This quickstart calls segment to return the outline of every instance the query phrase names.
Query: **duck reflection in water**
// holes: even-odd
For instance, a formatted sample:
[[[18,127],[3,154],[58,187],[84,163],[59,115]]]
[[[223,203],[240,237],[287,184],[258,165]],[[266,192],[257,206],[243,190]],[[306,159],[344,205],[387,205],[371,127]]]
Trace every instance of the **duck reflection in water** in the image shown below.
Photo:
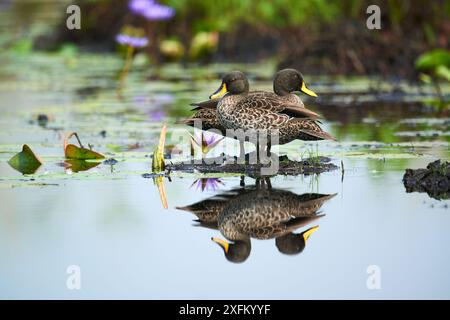
[[[281,253],[291,255],[301,253],[304,249],[308,239],[318,228],[318,226],[311,227],[300,233],[293,233],[297,229],[307,226],[325,215],[318,212],[322,204],[337,194],[330,195],[313,193],[307,193],[299,195],[289,191],[272,188],[269,178],[257,178],[254,186],[234,189],[185,207],[178,207],[177,209],[188,211],[197,216],[197,221],[200,226],[218,230],[222,233],[226,240],[214,237],[211,239],[223,249],[226,259],[236,263],[244,262],[249,256],[251,251],[251,238],[260,239],[275,239],[276,246]]]

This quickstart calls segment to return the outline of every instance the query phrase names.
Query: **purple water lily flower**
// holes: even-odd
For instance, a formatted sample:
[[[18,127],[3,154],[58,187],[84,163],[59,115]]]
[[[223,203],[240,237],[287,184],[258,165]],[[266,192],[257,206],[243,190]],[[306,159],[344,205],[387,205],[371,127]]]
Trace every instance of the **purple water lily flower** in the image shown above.
[[[164,111],[162,110],[153,110],[149,112],[148,113],[152,121],[158,122],[163,120],[166,115]]]
[[[223,139],[223,137],[219,135],[214,133],[205,132],[195,133],[195,141],[199,146],[203,145],[205,146],[209,146],[222,139]]]
[[[129,5],[129,9],[135,14],[140,15],[144,17],[148,20],[156,21],[159,20],[166,20],[170,19],[174,16],[175,12],[173,8],[158,3],[154,0],[130,0]]]
[[[191,143],[193,148],[193,144],[195,144],[200,147],[201,147],[202,153],[205,154],[215,147],[218,143],[224,139],[224,137],[215,133],[206,131],[202,131],[199,135],[197,132],[194,136],[191,136]]]
[[[206,190],[207,191],[214,191],[218,189],[220,185],[224,185],[224,183],[218,178],[202,178],[194,181],[194,182],[191,186],[191,187],[195,185],[197,190],[201,189],[202,192]]]
[[[124,34],[119,34],[116,36],[116,40],[119,44],[126,45],[130,46],[134,48],[141,48],[147,46],[149,42],[147,38],[145,37],[140,37],[132,36]]]

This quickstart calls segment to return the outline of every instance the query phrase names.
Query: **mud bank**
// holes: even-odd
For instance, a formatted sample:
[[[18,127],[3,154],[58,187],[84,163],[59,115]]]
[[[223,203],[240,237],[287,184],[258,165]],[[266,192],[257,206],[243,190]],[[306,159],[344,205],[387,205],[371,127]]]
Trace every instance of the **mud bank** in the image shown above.
[[[431,197],[439,200],[448,199],[450,198],[450,163],[446,161],[441,163],[441,159],[428,164],[427,169],[406,169],[403,179],[403,182],[407,192],[426,192]]]

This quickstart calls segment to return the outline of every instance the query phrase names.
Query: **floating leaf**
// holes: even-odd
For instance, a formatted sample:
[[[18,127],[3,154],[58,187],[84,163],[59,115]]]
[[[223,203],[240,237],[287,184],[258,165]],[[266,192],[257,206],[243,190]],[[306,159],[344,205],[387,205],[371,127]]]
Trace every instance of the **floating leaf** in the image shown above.
[[[72,132],[65,138],[64,143],[64,147],[65,157],[68,159],[86,160],[103,159],[105,158],[105,156],[92,150],[83,147],[83,146],[77,134],[78,133]],[[76,137],[80,146],[80,147],[76,146],[72,144],[68,144],[68,140],[73,136],[74,136]]]
[[[164,147],[167,130],[167,128],[165,124],[164,125],[160,134],[159,143],[157,147],[154,151],[153,153],[152,170],[154,172],[159,172],[164,170],[165,169],[164,156]]]
[[[86,171],[99,165],[102,162],[94,162],[82,160],[73,159],[69,159],[64,162],[65,169],[69,169],[73,172],[79,172]]]
[[[8,162],[11,167],[23,174],[31,174],[35,173],[42,164],[41,160],[35,155],[29,146],[25,144],[22,148],[22,151],[13,156]]]

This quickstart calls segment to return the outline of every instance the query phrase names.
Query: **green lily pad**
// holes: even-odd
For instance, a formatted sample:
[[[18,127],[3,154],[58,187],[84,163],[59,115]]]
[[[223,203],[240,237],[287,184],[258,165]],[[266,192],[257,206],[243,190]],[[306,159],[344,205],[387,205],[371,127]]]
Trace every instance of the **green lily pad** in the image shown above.
[[[64,164],[66,169],[69,169],[73,172],[79,172],[86,171],[99,165],[102,162],[96,162],[81,160],[73,159],[69,159],[64,162]]]
[[[41,160],[36,156],[29,146],[25,144],[22,148],[22,151],[13,156],[8,162],[11,167],[23,174],[31,174],[35,173],[42,164]]]
[[[73,132],[66,137],[66,138],[64,142],[64,151],[66,159],[89,160],[103,159],[106,157],[105,156],[99,153],[89,149],[83,147],[80,140],[79,139],[77,133]],[[80,147],[77,146],[72,144],[68,144],[68,140],[73,136],[74,136],[76,137],[80,145]]]

